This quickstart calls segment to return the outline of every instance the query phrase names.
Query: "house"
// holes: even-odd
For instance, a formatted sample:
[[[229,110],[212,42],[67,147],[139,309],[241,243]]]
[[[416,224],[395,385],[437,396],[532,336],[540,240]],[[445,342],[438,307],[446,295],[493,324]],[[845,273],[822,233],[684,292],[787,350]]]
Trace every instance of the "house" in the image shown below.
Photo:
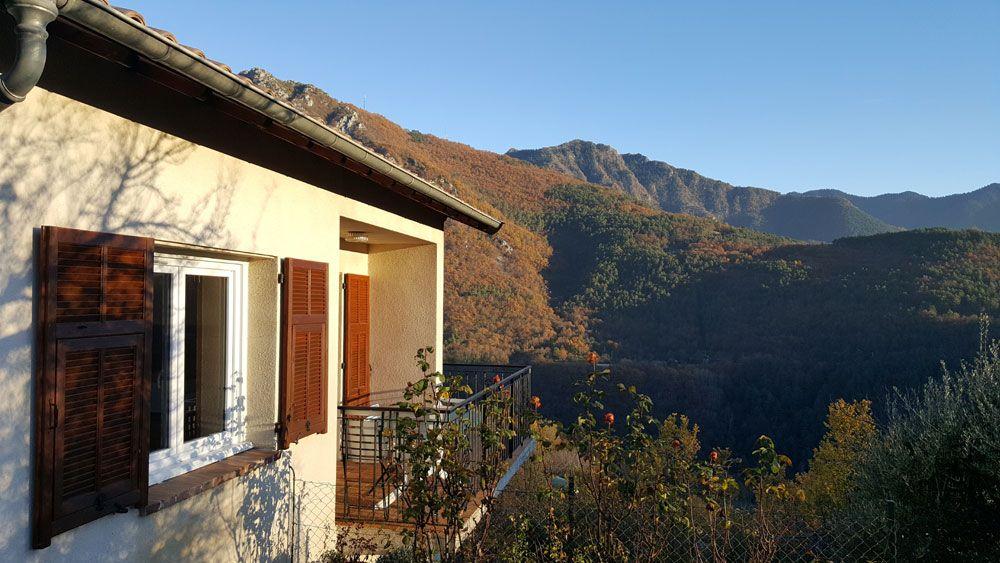
[[[349,470],[369,500],[335,507],[332,495],[325,530],[346,507],[386,510],[399,491],[374,494],[375,480],[361,481],[359,471],[375,471],[384,416],[406,382],[420,376],[412,357],[419,347],[442,349],[444,225],[450,219],[492,235],[502,223],[271,96],[165,31],[148,26],[140,14],[95,0],[0,0],[7,12],[0,17],[0,415],[0,560],[285,560],[320,541],[299,529],[301,486],[347,484]],[[531,382],[524,369],[466,366],[458,368],[480,384],[498,373],[523,396]],[[433,368],[447,370],[440,355],[433,355]]]

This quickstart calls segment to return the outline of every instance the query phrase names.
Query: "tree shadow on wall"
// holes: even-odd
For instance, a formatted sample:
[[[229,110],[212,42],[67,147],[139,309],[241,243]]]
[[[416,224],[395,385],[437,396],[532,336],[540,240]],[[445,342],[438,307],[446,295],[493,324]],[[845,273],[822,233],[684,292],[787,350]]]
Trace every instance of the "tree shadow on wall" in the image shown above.
[[[278,461],[254,469],[245,475],[155,514],[155,542],[148,548],[148,557],[155,560],[174,561],[179,556],[185,560],[233,560],[242,562],[287,560],[290,550],[292,484],[293,480],[289,456],[287,452]],[[230,417],[246,419],[246,404],[241,400],[230,412]],[[205,449],[221,448],[226,445],[213,435]]]
[[[7,525],[0,527],[0,559],[24,557],[30,534],[33,428],[33,340],[37,312],[33,304],[34,260],[39,226],[51,225],[144,236],[217,248],[230,248],[233,237],[227,227],[234,195],[241,175],[221,157],[213,177],[189,176],[181,179],[170,175],[196,151],[194,144],[129,122],[106,118],[106,114],[46,92],[36,91],[30,103],[16,105],[0,114],[0,269],[0,397],[0,419],[5,421],[0,431],[0,508]],[[250,529],[229,534],[237,553],[260,559],[274,558],[263,554],[275,542],[262,531],[266,513],[283,494],[284,481],[262,472],[246,481],[248,507],[232,507],[224,525],[247,525]],[[141,520],[133,514],[110,517],[125,521],[115,525],[134,532],[128,553],[142,552],[143,533],[151,545],[157,541],[156,534],[172,525],[182,515],[192,520],[189,510],[176,510],[174,518],[155,515]],[[86,551],[77,551],[105,527],[84,526],[55,538],[51,551],[85,557]],[[223,526],[183,525],[192,535],[183,539],[194,544],[223,543]],[[180,190],[164,189],[167,181],[176,186],[182,181],[190,182]],[[101,552],[97,559],[117,558],[117,554]],[[207,514],[192,519],[207,524]]]
[[[283,457],[274,463],[255,469],[248,474],[164,510],[153,516],[159,518],[156,528],[157,536],[146,557],[158,561],[175,561],[180,560],[203,561],[231,560],[245,562],[287,561],[290,553],[290,526],[291,472],[289,459]]]

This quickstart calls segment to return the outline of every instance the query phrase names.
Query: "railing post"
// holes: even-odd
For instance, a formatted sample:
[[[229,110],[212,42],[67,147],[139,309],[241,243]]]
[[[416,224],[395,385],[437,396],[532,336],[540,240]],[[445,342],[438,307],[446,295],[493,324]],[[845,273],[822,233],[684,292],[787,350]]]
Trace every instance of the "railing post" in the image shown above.
[[[346,446],[347,432],[346,423],[343,411],[338,409],[338,413],[340,426],[340,438],[339,451],[342,461],[347,461],[347,456]]]
[[[340,448],[341,460],[344,477],[343,481],[345,505],[344,510],[344,514],[349,514],[350,510],[350,490],[348,474],[349,454],[349,440],[348,418],[343,410],[338,409],[338,415],[340,418],[341,439]],[[334,496],[336,499],[336,491],[334,491]]]

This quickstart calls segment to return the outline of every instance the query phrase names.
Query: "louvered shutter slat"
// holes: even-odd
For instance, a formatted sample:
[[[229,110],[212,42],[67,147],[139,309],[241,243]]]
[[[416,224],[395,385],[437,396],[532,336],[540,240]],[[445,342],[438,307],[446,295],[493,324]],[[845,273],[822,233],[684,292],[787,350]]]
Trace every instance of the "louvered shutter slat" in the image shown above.
[[[33,545],[40,548],[49,545],[52,536],[130,506],[146,503],[148,463],[147,412],[149,385],[149,359],[152,313],[152,241],[148,239],[44,226],[38,262],[40,273],[39,371],[36,376],[36,474]]]
[[[281,447],[285,448],[308,435],[327,432],[328,343],[328,264],[289,258],[284,260],[283,269],[285,282],[282,288],[282,357],[279,411],[281,426]]]

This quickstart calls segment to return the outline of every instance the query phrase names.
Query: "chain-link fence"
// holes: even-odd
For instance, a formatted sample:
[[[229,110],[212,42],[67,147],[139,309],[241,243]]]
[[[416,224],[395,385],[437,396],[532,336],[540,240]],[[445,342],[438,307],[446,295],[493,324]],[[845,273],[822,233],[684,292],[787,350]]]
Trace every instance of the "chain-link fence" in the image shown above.
[[[539,490],[513,487],[503,492],[492,512],[463,543],[469,560],[490,561],[567,561],[762,562],[896,562],[896,542],[891,521],[869,521],[848,517],[809,518],[795,513],[776,512],[762,517],[752,506],[732,508],[714,517],[705,514],[675,515],[658,514],[638,507],[630,510],[598,508],[599,503],[578,494],[539,495]],[[338,520],[335,527],[337,492],[332,484],[296,480],[293,534],[297,548],[295,561],[315,561],[335,549],[337,537],[352,544],[346,551],[383,554],[390,546],[399,546],[399,536],[406,525],[390,529]]]
[[[351,520],[343,516],[343,494],[333,483],[295,480],[292,527],[295,549],[292,558],[293,562],[341,561],[336,554],[351,556],[345,560],[374,560],[378,556],[399,547],[402,537],[401,532],[406,528],[405,524],[390,525],[384,522]]]
[[[293,561],[316,561],[326,552],[335,546],[337,535],[335,524],[335,516],[337,491],[333,483],[296,480],[294,486],[292,515],[292,535],[295,547]]]
[[[751,506],[716,510],[716,514],[700,510],[665,513],[658,504],[656,509],[646,509],[642,506],[602,506],[599,499],[584,499],[581,495],[570,493],[540,495],[537,490],[508,489],[499,500],[487,524],[477,531],[475,541],[487,560],[522,561],[728,561],[751,562],[788,561],[875,562],[896,560],[896,544],[891,523],[868,521],[847,517],[809,518],[798,514],[779,511],[764,515]]]

